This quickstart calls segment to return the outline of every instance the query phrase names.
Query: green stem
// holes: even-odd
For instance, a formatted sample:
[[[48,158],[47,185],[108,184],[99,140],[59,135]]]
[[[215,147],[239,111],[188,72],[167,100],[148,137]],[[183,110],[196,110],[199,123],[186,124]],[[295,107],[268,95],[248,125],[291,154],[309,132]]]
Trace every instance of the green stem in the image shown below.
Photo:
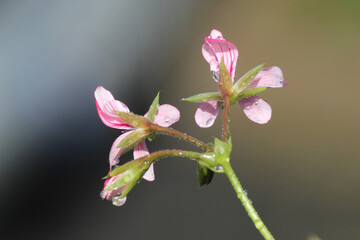
[[[119,166],[113,170],[105,177],[102,179],[106,179],[110,177],[114,176],[123,172],[129,168],[129,165],[134,164],[134,162],[143,166],[149,163],[151,163],[161,158],[173,156],[178,157],[184,157],[188,158],[192,160],[207,160],[207,159],[204,153],[200,153],[191,151],[180,150],[174,149],[172,150],[163,150],[155,152],[152,153],[146,156],[136,159],[135,159],[124,164]]]
[[[155,132],[162,133],[169,135],[171,135],[179,138],[195,145],[198,147],[202,148],[207,151],[212,151],[213,153],[214,149],[212,147],[201,141],[193,137],[186,134],[173,129],[160,126],[156,124],[151,123],[149,126],[150,129]]]
[[[203,154],[204,153],[200,153],[191,151],[180,150],[176,149],[171,149],[173,150],[163,150],[152,153],[140,159],[144,159],[144,161],[148,161],[146,160],[152,161],[157,160],[161,158],[172,156],[179,157],[184,157],[189,158],[192,160],[197,160],[202,158]]]
[[[251,201],[247,196],[247,195],[244,191],[240,183],[229,162],[223,162],[222,166],[226,175],[228,176],[229,180],[238,196],[249,216],[252,220],[254,222],[255,226],[264,238],[266,240],[275,240],[274,238],[261,219],[253,206]]]
[[[229,95],[225,95],[224,98],[224,110],[223,119],[222,136],[222,141],[226,142],[227,140],[230,136],[229,126],[230,108],[230,99]]]

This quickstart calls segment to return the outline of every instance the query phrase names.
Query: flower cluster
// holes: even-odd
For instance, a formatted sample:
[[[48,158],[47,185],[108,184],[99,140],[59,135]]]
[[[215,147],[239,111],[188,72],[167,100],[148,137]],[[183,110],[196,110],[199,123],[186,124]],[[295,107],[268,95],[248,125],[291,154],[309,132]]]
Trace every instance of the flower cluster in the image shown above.
[[[116,100],[110,92],[100,85],[95,91],[95,101],[99,117],[105,125],[112,128],[124,130],[122,134],[115,140],[111,148],[109,156],[109,160],[110,172],[114,165],[119,164],[119,157],[125,152],[132,148],[133,148],[133,157],[136,159],[143,157],[149,154],[148,150],[145,143],[145,138],[149,136],[152,133],[146,127],[146,123],[139,127],[133,126],[119,116],[118,112],[128,113],[130,112],[127,106],[120,101]],[[144,115],[149,121],[164,127],[168,127],[180,119],[180,113],[176,107],[166,104],[158,106],[158,102],[156,102],[150,111],[154,110],[154,113],[149,116],[149,112]],[[121,188],[111,191],[104,190],[120,177],[119,176],[115,176],[108,179],[105,183],[103,192],[101,193],[101,197],[109,200],[122,193]],[[146,180],[151,181],[155,179],[153,164],[152,164],[142,177]],[[119,147],[119,145],[128,138],[131,140],[135,139],[135,142],[127,141]],[[118,206],[120,201],[115,201]]]
[[[272,111],[270,105],[256,95],[270,88],[280,88],[287,85],[280,68],[275,66],[266,68],[261,65],[254,68],[235,81],[235,72],[238,56],[238,50],[234,44],[225,40],[220,31],[212,30],[209,36],[205,38],[202,48],[202,54],[210,66],[210,71],[214,80],[218,83],[219,89],[213,92],[198,94],[182,100],[201,103],[195,113],[195,120],[198,126],[205,128],[212,126],[221,109],[224,108],[224,116],[222,140],[215,138],[215,143],[209,145],[186,134],[177,131],[168,127],[180,120],[180,113],[177,108],[169,104],[159,105],[159,93],[155,98],[148,111],[144,116],[137,115],[131,112],[125,104],[115,99],[111,93],[100,85],[95,91],[95,101],[98,114],[103,123],[109,127],[122,130],[122,134],[113,142],[109,156],[109,172],[100,196],[104,199],[112,200],[114,205],[120,206],[125,203],[127,195],[141,178],[151,181],[155,180],[153,162],[161,157],[170,156],[180,156],[189,158],[198,162],[198,175],[200,185],[208,184],[211,180],[214,172],[224,172],[223,164],[229,161],[232,147],[231,139],[228,133],[228,111],[230,106],[238,103],[247,117],[256,123],[263,124],[270,120]],[[146,138],[152,140],[157,133],[162,133],[180,138],[201,148],[206,152],[195,152],[180,150],[165,150],[150,154],[145,142]],[[121,156],[133,148],[133,160],[122,165],[117,165]]]

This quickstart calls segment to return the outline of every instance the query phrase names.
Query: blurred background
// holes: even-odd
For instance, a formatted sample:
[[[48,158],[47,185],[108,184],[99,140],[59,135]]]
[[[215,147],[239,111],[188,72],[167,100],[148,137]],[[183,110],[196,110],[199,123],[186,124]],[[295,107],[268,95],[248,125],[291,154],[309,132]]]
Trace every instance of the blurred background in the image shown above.
[[[97,114],[93,94],[96,87],[101,85],[108,89],[135,113],[144,114],[160,89],[160,102],[174,105],[182,112],[181,120],[172,127],[209,142],[220,135],[220,120],[211,129],[201,129],[196,126],[193,116],[198,105],[179,101],[181,98],[216,89],[216,84],[210,77],[209,66],[200,53],[203,40],[213,28],[220,30],[226,39],[236,44],[240,53],[236,72],[237,78],[253,67],[264,62],[269,66],[277,65],[283,70],[288,86],[282,89],[270,89],[260,95],[272,105],[273,113],[271,121],[265,125],[258,125],[247,119],[237,105],[232,108],[231,129],[234,147],[231,160],[240,180],[260,215],[276,239],[314,239],[315,235],[323,239],[357,239],[360,234],[360,161],[360,138],[358,92],[360,88],[358,69],[360,62],[360,1],[333,1],[318,0],[230,1],[202,0],[102,1],[86,0],[36,1],[0,1],[0,171],[0,224],[2,239],[241,239],[253,240],[261,238],[238,200],[225,175],[216,174],[210,186],[198,188],[195,163],[184,159],[170,158],[158,162],[155,166],[156,181],[152,182],[143,181],[132,190],[125,205],[118,208],[99,197],[103,184],[102,177],[108,172],[108,153],[112,143],[121,132],[103,125]],[[195,149],[170,137],[161,137],[157,142],[148,144],[150,151],[166,148]],[[129,152],[121,159],[125,162],[133,157]]]

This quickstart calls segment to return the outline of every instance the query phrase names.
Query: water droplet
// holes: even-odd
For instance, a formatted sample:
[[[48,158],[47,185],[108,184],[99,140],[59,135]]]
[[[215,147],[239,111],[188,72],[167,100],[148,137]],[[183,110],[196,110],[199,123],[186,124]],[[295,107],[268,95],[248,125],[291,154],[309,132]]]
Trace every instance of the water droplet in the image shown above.
[[[123,180],[125,183],[129,182],[131,178],[130,175],[125,175],[127,176],[124,176]]]
[[[246,189],[244,191],[245,196],[246,195],[248,195],[248,193]]]
[[[122,198],[118,197],[120,196],[116,196],[112,198],[112,201],[113,205],[118,206],[122,206],[126,201],[126,197]]]
[[[170,117],[166,116],[164,120],[167,124],[168,123],[170,122]]]
[[[255,102],[254,105],[258,105],[258,102]]]
[[[220,165],[218,165],[214,167],[214,170],[221,171],[219,170],[223,170],[223,167]]]
[[[180,157],[183,153],[181,152],[179,152]]]
[[[215,81],[218,81],[219,79],[219,74],[218,76],[217,72],[213,71],[211,71],[212,76]]]
[[[208,126],[212,124],[213,120],[213,118],[210,118],[206,121],[205,125]]]

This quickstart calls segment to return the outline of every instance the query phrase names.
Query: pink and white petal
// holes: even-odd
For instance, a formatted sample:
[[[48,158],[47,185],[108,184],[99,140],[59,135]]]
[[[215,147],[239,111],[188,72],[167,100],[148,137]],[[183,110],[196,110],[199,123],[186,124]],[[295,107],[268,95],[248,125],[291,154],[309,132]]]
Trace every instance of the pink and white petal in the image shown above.
[[[146,146],[145,141],[141,141],[139,144],[134,147],[134,149],[133,153],[134,159],[136,159],[149,155],[149,152]],[[143,176],[144,179],[148,181],[155,181],[154,168],[152,163],[151,165],[148,170],[147,170]]]
[[[246,89],[256,88],[265,87],[275,88],[279,88],[283,87],[287,85],[287,83],[284,79],[283,74],[280,68],[276,66],[275,66],[267,68],[263,68],[256,76],[247,87]]]
[[[219,69],[219,65],[222,58],[233,80],[235,76],[235,71],[238,55],[238,50],[234,44],[225,40],[220,32],[215,29],[211,31],[210,36],[206,37],[204,43],[202,47],[202,53],[205,59],[210,65],[210,70],[216,72],[218,75]]]
[[[102,109],[99,104],[96,103],[97,110],[100,118],[105,125],[113,128],[120,129],[132,129],[133,127],[120,118],[114,111],[116,111],[129,112],[129,111],[125,104],[117,100],[113,100],[108,102],[103,105]]]
[[[145,140],[144,140],[139,143],[139,144],[134,147],[133,154],[134,159],[136,159],[149,155],[149,152],[145,143]]]
[[[154,168],[153,164],[154,166],[154,163],[152,163],[149,168],[145,173],[143,176],[143,180],[144,179],[148,181],[154,181],[155,179]]]
[[[272,111],[271,107],[267,102],[255,95],[250,97],[242,99],[243,100],[238,101],[238,102],[243,110],[243,111],[248,118],[253,121],[260,124],[264,124],[268,122],[271,119]]]
[[[127,106],[123,103],[114,99],[114,98],[110,91],[107,90],[101,86],[98,86],[94,93],[96,106],[99,116],[105,125],[106,125],[113,128],[123,129],[127,129],[132,128],[132,127],[115,114],[114,111],[130,112]]]
[[[155,123],[163,127],[168,127],[180,120],[180,114],[179,110],[175,107],[171,105],[167,104],[163,104],[165,105],[160,105],[155,116],[154,123]]]
[[[109,155],[109,160],[110,169],[111,171],[112,166],[116,165],[119,161],[119,159],[122,153],[126,148],[127,147],[123,147],[119,148],[117,147],[124,138],[132,132],[133,131],[129,131],[121,135],[113,142]]]
[[[198,126],[203,128],[207,128],[212,126],[220,110],[218,106],[218,102],[216,101],[212,101],[208,102],[204,102],[200,104],[196,111],[195,116],[195,120]]]
[[[99,105],[102,110],[104,104],[107,102],[114,100],[116,100],[115,99],[111,93],[111,92],[107,90],[103,87],[102,86],[98,86],[95,91],[94,94],[96,103]]]

